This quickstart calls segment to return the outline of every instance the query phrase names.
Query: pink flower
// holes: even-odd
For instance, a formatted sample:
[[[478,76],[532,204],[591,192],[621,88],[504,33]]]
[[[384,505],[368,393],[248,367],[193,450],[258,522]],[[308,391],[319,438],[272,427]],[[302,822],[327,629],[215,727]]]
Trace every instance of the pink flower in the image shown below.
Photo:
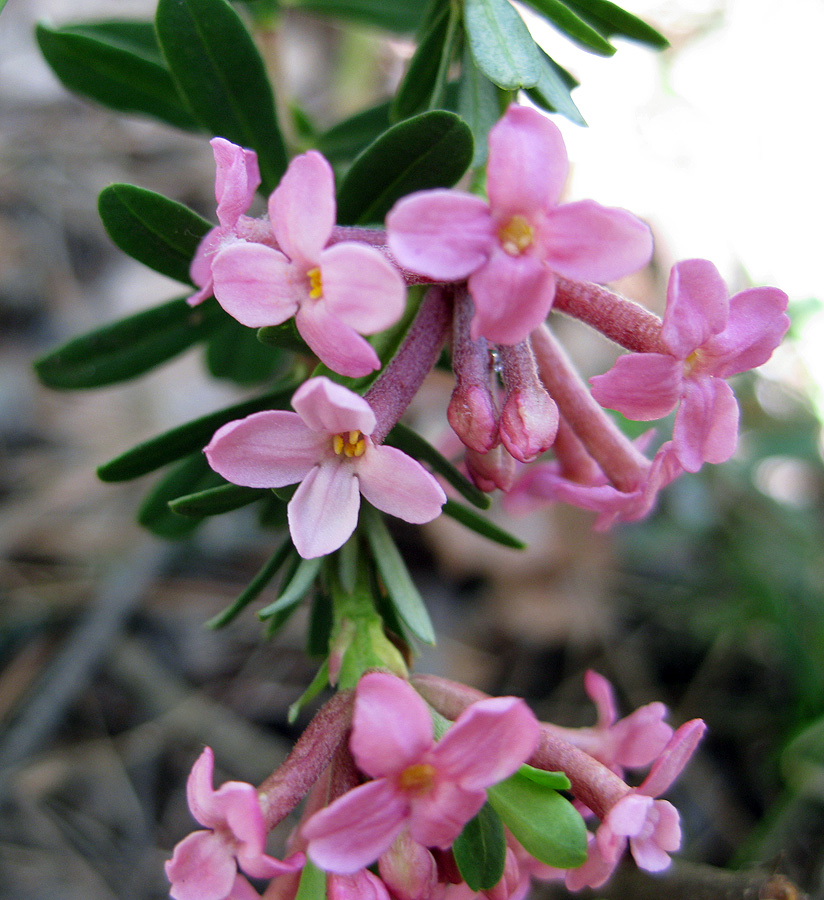
[[[278,249],[255,242],[233,242],[217,252],[212,264],[215,297],[226,311],[244,325],[255,328],[280,324],[294,316],[298,331],[315,354],[334,371],[358,378],[380,367],[379,359],[370,344],[360,335],[380,332],[395,323],[403,312],[406,288],[399,272],[376,249],[349,241],[327,247],[335,222],[334,175],[326,159],[314,150],[293,159],[268,205],[270,223]]]
[[[612,408],[633,419],[645,421],[662,418],[678,406],[672,438],[678,460],[686,471],[696,472],[704,462],[719,463],[728,460],[736,449],[738,429],[738,407],[734,394],[724,379],[765,363],[790,326],[786,315],[787,295],[771,287],[748,289],[729,298],[726,286],[713,263],[698,259],[678,262],[671,271],[661,337],[668,353],[637,353],[621,356],[609,372],[591,379],[593,395],[601,405]]]
[[[238,146],[223,138],[215,137],[211,142],[216,165],[215,195],[217,203],[217,214],[220,225],[207,233],[201,242],[191,263],[190,272],[192,280],[200,289],[187,300],[191,306],[197,305],[211,295],[213,289],[212,258],[226,240],[236,238],[239,222],[247,211],[261,182],[256,153]]]
[[[648,226],[624,210],[605,208],[589,200],[557,205],[569,167],[562,135],[553,123],[533,109],[512,105],[489,134],[488,203],[478,196],[452,190],[422,191],[398,201],[386,220],[390,248],[401,265],[437,281],[458,281],[468,278],[475,309],[471,337],[482,336],[495,343],[518,344],[547,317],[555,295],[555,273],[579,280],[608,281],[636,271],[648,262],[653,248]]]
[[[173,900],[247,900],[258,895],[238,872],[238,867],[254,878],[269,878],[301,869],[305,856],[298,852],[282,862],[265,854],[266,827],[257,792],[251,784],[240,782],[226,782],[216,792],[212,786],[214,757],[211,749],[207,746],[192,768],[187,784],[187,796],[190,809],[195,819],[208,830],[195,831],[176,846],[171,860],[166,863],[165,871],[172,885],[170,893]]]
[[[536,719],[522,700],[513,697],[493,698],[469,705],[438,743],[434,740],[432,722],[427,705],[406,681],[386,673],[369,673],[360,680],[357,689],[350,749],[360,770],[374,779],[348,792],[311,818],[302,828],[308,854],[315,864],[329,871],[347,873],[369,865],[385,852],[405,827],[416,842],[428,847],[447,849],[486,800],[486,788],[508,778],[532,753],[540,736]]]
[[[396,448],[376,444],[369,438],[376,426],[375,413],[364,398],[326,378],[318,377],[307,380],[296,392],[291,402],[296,412],[277,410],[260,412],[220,427],[205,450],[210,466],[233,483],[253,487],[279,487],[302,482],[287,507],[291,537],[298,552],[304,559],[326,555],[341,547],[356,528],[361,494],[376,508],[418,525],[438,517],[446,497],[436,480],[419,463]]]

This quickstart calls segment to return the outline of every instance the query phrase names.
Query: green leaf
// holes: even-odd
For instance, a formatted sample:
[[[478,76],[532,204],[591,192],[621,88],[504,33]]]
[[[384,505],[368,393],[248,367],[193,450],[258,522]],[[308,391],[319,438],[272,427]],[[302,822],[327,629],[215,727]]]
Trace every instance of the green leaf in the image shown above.
[[[260,396],[206,415],[191,421],[139,444],[99,467],[97,473],[100,479],[107,482],[130,480],[155,470],[196,450],[201,450],[211,439],[215,431],[225,423],[265,409],[287,409],[297,382],[294,378],[282,380],[275,389]]]
[[[337,200],[339,224],[360,225],[382,222],[387,212],[398,199],[413,191],[454,185],[465,172],[473,156],[472,135],[467,125],[455,114],[447,111],[430,111],[393,126],[357,157],[339,188]]]
[[[187,100],[195,116],[206,131],[257,152],[264,190],[269,193],[276,186],[287,166],[286,148],[277,121],[272,92],[263,61],[241,19],[226,0],[159,0],[155,21],[159,42],[179,91]]]
[[[133,258],[160,273],[183,283],[193,284],[189,274],[190,264],[201,240],[213,225],[183,205],[154,192],[130,184],[116,183],[104,189],[98,197],[98,210],[106,231],[117,246]]]
[[[295,900],[326,900],[327,895],[326,886],[326,875],[325,871],[318,869],[308,858],[301,872],[299,885]]]
[[[541,64],[541,73],[538,84],[526,91],[532,101],[549,112],[557,112],[576,124],[586,126],[586,122],[571,97],[571,89],[578,85],[576,80],[545,53],[540,50]]]
[[[639,42],[657,49],[663,49],[669,46],[667,39],[648,24],[609,0],[564,0],[565,5],[575,10],[581,18],[588,22],[601,33],[608,37],[615,35]]]
[[[76,338],[41,357],[34,364],[35,372],[44,384],[57,389],[79,389],[99,387],[133,378],[166,361],[209,335],[217,326],[224,313],[214,301],[192,309],[183,299],[177,299],[133,315]]]
[[[397,423],[385,440],[386,444],[398,448],[414,458],[427,463],[436,473],[440,475],[467,500],[480,509],[488,509],[492,503],[489,495],[480,490],[456,468],[435,448],[416,432],[402,423]]]
[[[570,868],[580,866],[587,859],[587,832],[583,819],[570,802],[554,790],[529,779],[519,771],[508,779],[488,789],[488,800],[517,840],[523,845],[527,852],[545,864],[559,868]]]
[[[471,129],[474,141],[474,156],[472,162],[472,168],[478,168],[486,162],[488,151],[487,141],[489,132],[499,119],[501,112],[501,98],[506,95],[481,72],[475,64],[467,43],[464,47],[458,97],[458,113]]]
[[[351,160],[390,127],[389,116],[391,101],[385,101],[355,114],[339,122],[318,137],[317,148],[333,165]]]
[[[523,776],[536,783],[555,790],[570,790],[571,784],[567,776],[562,772],[547,771],[524,764],[517,771]]]
[[[475,817],[468,822],[452,847],[455,861],[464,880],[472,891],[488,890],[496,885],[503,875],[506,857],[506,838],[502,821],[490,804],[486,803]]]
[[[175,514],[189,517],[200,518],[221,514],[238,509],[262,499],[269,493],[266,489],[245,487],[233,484],[227,484],[179,497],[169,502],[169,506]]]
[[[270,344],[263,343],[258,339],[257,330],[249,328],[227,316],[227,320],[208,342],[206,358],[209,371],[214,377],[229,379],[241,385],[253,385],[269,379],[284,363],[284,355],[280,350]]]
[[[282,612],[299,603],[307,594],[319,572],[323,557],[307,559],[302,559],[293,575],[283,589],[276,601],[268,605],[258,612],[259,618],[264,619]]]
[[[288,707],[287,720],[290,725],[295,723],[302,708],[313,700],[327,687],[329,678],[328,665],[328,657],[323,662],[312,681],[301,696]],[[326,900],[325,892],[319,900]]]
[[[36,26],[36,36],[42,54],[64,86],[70,90],[120,112],[147,115],[177,127],[189,130],[198,130],[198,125],[176,87],[160,53],[152,23],[110,21],[52,29],[41,23]]]
[[[507,0],[464,0],[464,24],[471,52],[477,66],[489,80],[505,90],[516,90],[533,86],[537,83],[540,73],[538,49],[520,15]]]
[[[306,651],[309,656],[322,657],[328,655],[330,638],[333,625],[333,615],[331,598],[327,591],[318,591],[315,595],[311,606],[306,641]]]
[[[423,600],[412,580],[407,568],[379,512],[365,501],[361,508],[361,514],[368,540],[376,566],[392,604],[402,622],[421,640],[430,645],[435,645],[435,636],[431,621]]]
[[[293,553],[291,539],[287,538],[273,555],[256,574],[248,585],[234,601],[220,613],[206,623],[207,628],[216,629],[223,627],[230,622],[250,603],[254,601],[281,569]]]
[[[393,121],[403,120],[423,111],[441,107],[449,73],[449,68],[455,53],[460,36],[460,18],[458,8],[455,4],[450,3],[444,6],[420,41],[407,69],[406,73],[396,92],[391,109],[391,117]]]
[[[188,536],[197,528],[201,520],[177,515],[170,510],[169,503],[179,497],[228,483],[223,478],[211,469],[204,455],[199,452],[186,458],[165,475],[146,496],[138,511],[138,522],[156,535],[168,539],[178,539]]]
[[[616,52],[616,48],[582,18],[568,7],[573,4],[567,4],[561,0],[525,0],[543,16],[554,24],[558,30],[585,49],[602,56],[611,56]]]
[[[443,508],[443,513],[449,516],[475,532],[499,544],[515,549],[525,549],[526,545],[523,541],[511,534],[469,508],[452,500],[448,499]]]
[[[399,33],[411,33],[417,30],[421,20],[424,4],[419,0],[293,0],[291,5],[309,11],[346,19]]]

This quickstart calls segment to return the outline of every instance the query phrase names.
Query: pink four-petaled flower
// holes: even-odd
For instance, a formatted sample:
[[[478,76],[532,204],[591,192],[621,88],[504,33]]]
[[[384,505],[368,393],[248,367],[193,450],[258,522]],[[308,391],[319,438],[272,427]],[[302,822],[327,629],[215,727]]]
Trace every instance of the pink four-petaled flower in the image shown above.
[[[334,371],[353,377],[363,377],[381,366],[373,347],[360,335],[383,331],[399,320],[405,304],[405,286],[398,270],[377,250],[359,243],[343,242],[327,247],[336,220],[333,171],[326,159],[314,150],[293,159],[268,204],[270,225],[278,249],[253,241],[236,241],[223,246],[211,262],[215,296],[222,307],[242,324],[255,328],[280,324],[294,316],[298,331],[315,354]]]
[[[366,399],[324,377],[315,377],[305,382],[296,392],[291,402],[296,412],[277,410],[260,412],[225,425],[216,432],[205,451],[211,467],[233,483],[246,486],[276,488],[302,482],[288,505],[289,529],[296,549],[304,559],[325,555],[341,547],[356,528],[361,494],[378,509],[418,525],[436,519],[446,498],[435,478],[413,459],[396,448],[375,444],[370,437],[376,425],[375,414]]]
[[[790,325],[786,315],[787,295],[775,288],[761,287],[743,291],[729,298],[727,288],[712,262],[695,258],[677,263],[671,271],[661,335],[667,353],[635,353],[622,356],[606,374],[591,379],[593,396],[605,407],[615,409],[631,419],[646,421],[662,418],[678,406],[672,439],[679,462],[687,472],[696,472],[704,462],[722,463],[731,457],[737,444],[739,408],[731,388],[724,379],[766,363]]]
[[[171,861],[166,862],[165,871],[172,885],[170,893],[173,900],[246,900],[257,895],[238,869],[255,878],[270,878],[301,869],[305,856],[299,852],[281,862],[265,853],[266,827],[256,789],[250,784],[242,782],[226,782],[216,791],[212,787],[214,755],[207,746],[192,768],[187,784],[187,799],[194,818],[208,830],[196,831],[176,845]]]
[[[486,800],[486,788],[508,778],[532,753],[540,736],[537,721],[523,701],[512,696],[475,702],[462,713],[440,741],[434,741],[432,720],[425,702],[406,681],[385,673],[368,673],[358,683],[350,747],[358,767],[373,780],[351,790],[311,817],[302,827],[309,857],[320,867],[332,872],[353,872],[374,862],[406,827],[414,840],[428,847],[448,848]]]
[[[568,168],[566,149],[559,129],[534,109],[512,105],[489,134],[488,202],[477,196],[453,190],[427,190],[405,197],[396,204],[386,218],[389,245],[400,264],[437,281],[459,281],[467,278],[475,309],[471,330],[473,339],[482,336],[495,343],[518,344],[547,317],[555,294],[555,273],[578,280],[609,281],[638,270],[648,262],[653,248],[649,227],[624,210],[607,208],[588,200],[558,205]]]

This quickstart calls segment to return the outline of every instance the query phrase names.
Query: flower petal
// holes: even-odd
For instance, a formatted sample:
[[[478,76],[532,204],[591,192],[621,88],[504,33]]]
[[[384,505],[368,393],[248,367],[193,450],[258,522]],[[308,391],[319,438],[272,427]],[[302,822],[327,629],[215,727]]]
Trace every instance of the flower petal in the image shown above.
[[[295,393],[292,399],[292,405],[307,426],[314,431],[332,435],[357,430],[368,436],[375,428],[375,415],[370,405],[363,397],[323,376],[307,379]]]
[[[216,809],[213,800],[214,795],[213,782],[214,756],[212,749],[207,746],[195,762],[188,777],[186,789],[188,806],[193,816],[198,823],[208,828],[221,824],[223,820]]]
[[[723,331],[728,321],[729,305],[727,288],[717,269],[711,262],[701,259],[692,259],[676,263],[671,269],[667,291],[667,299],[661,334],[663,342],[673,355],[680,359],[685,359],[712,336]]]
[[[704,462],[716,464],[727,461],[735,451],[738,435],[739,408],[733,391],[723,379],[710,377],[685,380],[683,398],[676,417],[673,430],[673,442],[678,460],[687,472],[697,472]]]
[[[224,235],[223,228],[217,227],[210,230],[202,239],[191,262],[189,272],[191,280],[198,288],[197,292],[186,299],[191,307],[198,305],[211,295],[213,286],[212,269],[212,260],[214,255],[220,248]]]
[[[171,884],[170,895],[175,900],[225,900],[231,889],[237,873],[236,863],[228,845],[212,831],[196,831],[177,844],[172,857],[165,865],[165,872]]]
[[[398,201],[386,217],[387,236],[390,249],[400,265],[413,271],[439,281],[454,281],[464,279],[486,261],[495,242],[494,225],[486,202],[477,196],[453,190],[439,189],[414,193]]]
[[[433,750],[433,762],[444,775],[454,779],[467,789],[477,789],[489,787],[512,775],[532,754],[539,739],[539,727],[534,715],[524,701],[514,697],[499,697],[472,703],[459,717]]]
[[[380,361],[375,351],[368,342],[352,328],[342,322],[330,313],[326,305],[321,301],[309,301],[300,308],[296,316],[295,322],[297,329],[308,345],[323,363],[336,372],[351,377],[362,377],[380,368]]]
[[[642,783],[637,790],[642,793],[652,797],[657,797],[664,793],[677,778],[693,754],[706,730],[706,724],[700,719],[694,719],[685,723],[678,728]]]
[[[482,789],[468,789],[450,779],[441,779],[433,791],[417,798],[412,798],[408,825],[411,836],[419,843],[429,847],[437,847],[444,850],[448,849],[462,831],[465,824],[477,814],[486,801],[486,792]]]
[[[246,213],[261,182],[256,151],[242,148],[223,138],[217,137],[210,140],[216,165],[215,195],[217,202],[217,213],[220,224],[225,228],[233,228],[242,214]]]
[[[628,418],[639,421],[649,421],[663,418],[675,408],[681,395],[683,386],[682,363],[668,355],[655,353],[631,353],[619,357],[608,372],[590,379],[592,395],[601,406],[619,411]]]
[[[407,802],[385,778],[362,785],[337,798],[333,803],[314,814],[301,828],[301,835],[307,842],[306,852],[314,864],[327,871],[348,875],[375,862],[382,853],[387,850],[403,827],[408,811]]]
[[[398,270],[376,249],[359,244],[343,242],[323,251],[320,258],[324,304],[331,315],[362,334],[372,334],[386,329],[397,322],[404,310],[406,295],[405,284]]]
[[[289,527],[292,540],[299,555],[305,559],[323,556],[340,548],[352,534],[357,524],[360,499],[357,480],[352,466],[334,459],[328,463],[316,466],[304,479],[287,507]]]
[[[654,800],[650,797],[630,791],[611,808],[604,820],[612,834],[629,837],[641,834],[647,821],[648,816],[653,807]]]
[[[230,244],[219,251],[212,260],[212,273],[215,297],[226,312],[244,325],[255,328],[280,324],[290,318],[297,311],[301,294],[296,284],[294,268],[284,255],[278,251],[260,244],[238,241]]]
[[[513,215],[548,209],[556,204],[563,188],[568,169],[567,153],[561,132],[553,122],[533,109],[512,104],[489,134],[489,155],[487,188],[493,213],[498,221],[509,219]]]
[[[606,282],[636,272],[649,262],[653,249],[652,235],[648,226],[626,210],[604,207],[590,199],[562,205],[550,211],[541,230],[539,240],[544,252],[544,261],[550,269],[572,279]]]
[[[301,269],[317,266],[321,251],[330,238],[336,215],[334,177],[331,167],[324,157],[315,150],[293,158],[275,191],[271,195],[268,205],[269,216],[276,239],[283,252]]]
[[[227,423],[218,430],[205,450],[210,466],[232,483],[252,487],[281,487],[301,481],[324,455],[328,442],[325,435],[320,435],[309,429],[298,414],[287,411],[272,410],[259,412],[242,419]]]
[[[382,511],[411,523],[420,524],[431,521],[439,515],[447,497],[436,479],[414,459],[396,448],[375,445],[368,441],[365,453],[355,464],[361,492],[368,502]]]
[[[516,344],[526,339],[531,332],[546,319],[554,299],[555,281],[552,272],[537,258],[525,255],[514,257],[497,248],[487,264],[469,277],[469,288],[476,311],[471,324],[471,336],[473,340],[481,336],[494,343]]]
[[[357,686],[352,730],[349,747],[359,768],[373,778],[394,774],[419,761],[422,755],[434,745],[432,721],[425,702],[409,683],[396,676],[374,671],[362,677]]]

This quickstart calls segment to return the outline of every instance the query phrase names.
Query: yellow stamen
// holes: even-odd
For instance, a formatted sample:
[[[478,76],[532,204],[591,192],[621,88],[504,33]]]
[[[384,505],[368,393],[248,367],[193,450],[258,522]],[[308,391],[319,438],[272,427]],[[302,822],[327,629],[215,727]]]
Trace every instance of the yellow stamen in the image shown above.
[[[323,294],[321,275],[321,271],[319,267],[314,267],[308,271],[309,285],[310,286],[309,295],[310,299],[319,299]]]
[[[521,255],[532,244],[534,235],[533,229],[525,217],[516,214],[503,226],[498,230],[498,237],[505,252],[510,255],[515,256]]]
[[[397,782],[399,788],[406,793],[417,796],[427,793],[434,787],[437,771],[431,764],[421,763],[409,766],[399,774]]]
[[[341,434],[337,434],[333,436],[333,446],[334,452],[338,455],[343,455],[350,459],[360,457],[364,454],[366,447],[366,441],[362,433],[358,430],[352,430],[347,433]]]

